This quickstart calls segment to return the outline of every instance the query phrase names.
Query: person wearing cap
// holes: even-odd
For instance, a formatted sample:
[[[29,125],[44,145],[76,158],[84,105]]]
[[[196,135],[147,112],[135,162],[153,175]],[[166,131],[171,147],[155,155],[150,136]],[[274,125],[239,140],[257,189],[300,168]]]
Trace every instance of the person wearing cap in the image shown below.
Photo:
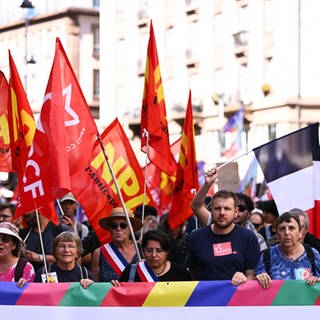
[[[18,287],[22,287],[26,282],[32,282],[34,278],[35,274],[33,266],[26,259],[21,257],[22,250],[24,249],[24,242],[20,237],[18,233],[18,228],[10,222],[0,222],[0,281],[4,281],[17,282]]]
[[[72,231],[79,236],[82,241],[87,235],[88,235],[89,231],[88,227],[80,222],[81,221],[77,221],[75,217],[77,212],[78,203],[72,193],[69,193],[59,199],[60,204],[63,212],[61,215],[61,222],[64,224],[69,226],[71,231]]]
[[[108,282],[114,279],[117,279],[128,264],[137,262],[138,256],[133,243],[130,237],[130,230],[126,220],[126,216],[122,207],[116,207],[111,210],[110,215],[99,220],[99,224],[103,229],[108,230],[111,234],[112,241],[104,245],[94,251],[91,268],[93,275],[95,281]],[[127,210],[133,231],[136,232],[142,228],[142,221],[136,218],[131,210]]]

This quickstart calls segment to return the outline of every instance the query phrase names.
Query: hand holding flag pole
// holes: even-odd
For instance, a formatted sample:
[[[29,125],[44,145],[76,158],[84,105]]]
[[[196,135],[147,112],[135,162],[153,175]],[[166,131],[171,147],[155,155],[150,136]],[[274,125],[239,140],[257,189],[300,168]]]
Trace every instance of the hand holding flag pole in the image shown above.
[[[102,150],[105,159],[109,169],[116,188],[121,204],[122,207],[124,211],[129,228],[133,243],[137,254],[138,260],[141,260],[141,257],[135,236],[129,216],[124,202],[123,197],[116,178],[107,156],[103,143],[99,134],[97,132],[97,139]]]

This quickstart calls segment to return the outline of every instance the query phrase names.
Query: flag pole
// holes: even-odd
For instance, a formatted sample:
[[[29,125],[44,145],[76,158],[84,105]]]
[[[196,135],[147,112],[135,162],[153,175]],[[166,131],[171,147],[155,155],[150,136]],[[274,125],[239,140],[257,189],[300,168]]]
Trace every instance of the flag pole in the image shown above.
[[[145,162],[144,181],[143,197],[142,210],[142,218],[141,216],[142,223],[143,225],[145,213],[145,209],[146,191],[147,184],[148,162],[149,144],[149,133],[144,127],[143,132],[143,136],[147,137],[146,138],[146,158]],[[140,236],[140,242],[142,242],[143,234],[143,227],[142,225]]]
[[[220,166],[217,167],[217,171],[218,170],[237,160],[242,157],[249,154],[250,153],[254,151],[252,150],[250,150],[246,152],[234,157],[220,165]]]
[[[43,257],[44,268],[45,270],[46,278],[46,282],[49,283],[48,272],[47,264],[46,259],[44,248],[43,240],[42,236],[42,232],[40,222],[38,210],[37,208],[35,209],[37,224],[39,232],[39,237],[41,249]]]
[[[105,159],[109,169],[117,191],[121,204],[122,207],[124,211],[125,215],[129,228],[133,243],[137,254],[138,260],[141,260],[141,256],[140,253],[135,236],[130,219],[123,199],[121,191],[119,187],[118,183],[111,165],[110,164],[107,154],[106,154],[104,146],[99,134],[97,132],[97,138],[103,153]]]

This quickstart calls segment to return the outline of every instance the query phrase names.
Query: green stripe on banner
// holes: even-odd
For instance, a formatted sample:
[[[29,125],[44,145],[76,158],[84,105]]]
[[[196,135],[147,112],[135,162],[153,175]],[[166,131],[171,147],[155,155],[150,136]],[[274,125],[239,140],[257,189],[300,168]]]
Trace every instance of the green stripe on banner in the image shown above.
[[[274,306],[283,306],[314,305],[319,295],[320,284],[316,283],[313,287],[306,284],[306,281],[302,280],[286,280],[283,284],[271,305]]]
[[[72,283],[66,293],[60,301],[59,306],[99,306],[112,286],[111,283],[94,283],[90,286],[90,290],[84,288],[78,283]]]

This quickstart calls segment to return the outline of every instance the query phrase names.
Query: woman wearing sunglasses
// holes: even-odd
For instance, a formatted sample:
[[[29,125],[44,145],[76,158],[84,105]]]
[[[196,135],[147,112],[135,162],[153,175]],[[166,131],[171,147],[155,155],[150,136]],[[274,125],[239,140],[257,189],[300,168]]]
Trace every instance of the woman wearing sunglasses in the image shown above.
[[[168,259],[168,255],[170,247],[170,240],[167,234],[159,230],[150,230],[144,234],[142,242],[142,250],[145,261],[140,261],[136,264],[131,264],[126,267],[118,280],[111,281],[114,286],[120,286],[120,282],[146,282],[169,281],[191,281],[191,276],[184,266],[170,261]]]
[[[18,233],[18,228],[9,222],[1,222],[0,225],[0,281],[4,281],[17,282],[18,287],[22,287],[26,282],[32,282],[34,278],[35,274],[32,264],[20,255],[25,248],[25,245],[23,241],[20,237]]]
[[[110,215],[107,217],[103,218],[99,221],[99,225],[111,233],[111,242],[106,244],[95,250],[92,259],[92,268],[91,268],[93,275],[95,281],[109,282],[113,279],[117,279],[128,264],[137,262],[138,257],[134,245],[130,237],[130,230],[126,220],[126,217],[122,207],[112,208]],[[142,223],[139,219],[135,218],[132,211],[128,210],[129,217],[134,233],[142,228]]]

